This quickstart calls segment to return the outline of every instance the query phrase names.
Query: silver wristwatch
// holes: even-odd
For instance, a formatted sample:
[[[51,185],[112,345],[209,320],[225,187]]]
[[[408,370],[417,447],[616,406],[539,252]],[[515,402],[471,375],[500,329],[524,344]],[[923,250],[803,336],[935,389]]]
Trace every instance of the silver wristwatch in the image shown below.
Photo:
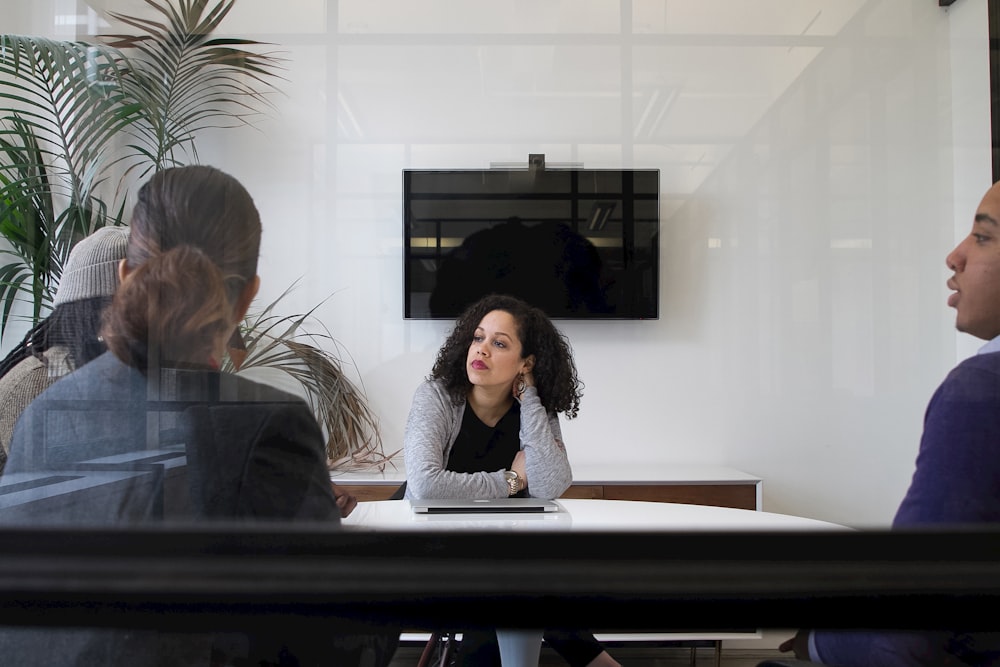
[[[509,492],[509,496],[515,496],[522,488],[520,476],[514,470],[505,470],[504,473],[505,479],[507,483]]]

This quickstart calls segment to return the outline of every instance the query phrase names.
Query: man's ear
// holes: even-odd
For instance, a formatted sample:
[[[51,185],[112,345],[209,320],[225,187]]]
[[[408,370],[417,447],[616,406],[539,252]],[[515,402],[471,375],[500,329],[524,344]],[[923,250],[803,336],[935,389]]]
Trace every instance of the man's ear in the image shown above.
[[[251,280],[249,280],[239,295],[235,304],[233,313],[234,317],[234,322],[239,322],[245,317],[250,305],[257,294],[260,284],[259,275],[255,275]]]

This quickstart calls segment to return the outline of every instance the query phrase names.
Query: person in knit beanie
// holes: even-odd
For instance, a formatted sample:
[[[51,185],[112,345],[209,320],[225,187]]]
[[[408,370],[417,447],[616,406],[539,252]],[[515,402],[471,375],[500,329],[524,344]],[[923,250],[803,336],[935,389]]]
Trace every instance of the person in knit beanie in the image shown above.
[[[53,311],[29,332],[22,340],[0,363],[0,473],[6,463],[13,427],[24,408],[39,394],[61,376],[85,364],[107,350],[98,334],[104,309],[109,304],[118,284],[118,265],[125,256],[128,234],[128,227],[108,226],[100,228],[74,246],[65,265],[54,300]]]

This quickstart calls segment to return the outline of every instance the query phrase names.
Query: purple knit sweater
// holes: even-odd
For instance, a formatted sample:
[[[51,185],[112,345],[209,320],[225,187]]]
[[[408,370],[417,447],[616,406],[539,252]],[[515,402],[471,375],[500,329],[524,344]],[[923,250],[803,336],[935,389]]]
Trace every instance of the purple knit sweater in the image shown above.
[[[951,371],[932,397],[925,414],[924,429],[912,481],[893,521],[893,529],[970,525],[1000,522],[1000,352],[976,355],[964,361]],[[812,657],[828,665],[851,667],[895,667],[1000,664],[1000,630],[996,633],[931,632],[915,633],[893,632],[847,632],[817,631],[813,633],[813,646],[818,654]]]

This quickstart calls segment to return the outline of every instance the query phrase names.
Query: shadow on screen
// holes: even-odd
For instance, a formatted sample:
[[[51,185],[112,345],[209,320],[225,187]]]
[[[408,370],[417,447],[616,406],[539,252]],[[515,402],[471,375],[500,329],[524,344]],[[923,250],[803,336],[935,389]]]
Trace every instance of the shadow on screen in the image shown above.
[[[595,246],[587,239],[564,223],[547,221],[527,226],[519,217],[511,217],[506,222],[472,234],[442,260],[434,289],[430,296],[429,307],[433,317],[455,317],[469,305],[488,293],[503,293],[520,298],[540,308],[551,317],[569,317],[584,314],[610,314],[614,309],[608,298],[608,285],[604,284],[602,261]]]

